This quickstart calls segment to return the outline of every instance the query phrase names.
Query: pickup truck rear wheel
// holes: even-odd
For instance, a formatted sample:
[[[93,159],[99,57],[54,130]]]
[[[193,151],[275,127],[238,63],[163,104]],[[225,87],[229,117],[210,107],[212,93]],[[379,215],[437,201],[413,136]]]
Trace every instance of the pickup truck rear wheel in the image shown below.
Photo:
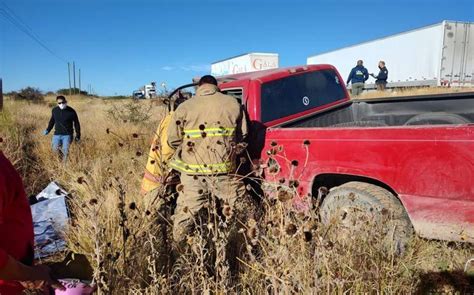
[[[403,206],[397,198],[387,190],[381,187],[372,184],[361,182],[348,182],[331,190],[324,200],[321,206],[320,213],[321,219],[323,223],[328,225],[333,223],[345,234],[352,235],[359,230],[366,228],[367,222],[374,222],[378,225],[382,225],[382,229],[386,240],[389,244],[394,246],[397,253],[403,252],[406,244],[413,233],[413,229],[408,216]]]

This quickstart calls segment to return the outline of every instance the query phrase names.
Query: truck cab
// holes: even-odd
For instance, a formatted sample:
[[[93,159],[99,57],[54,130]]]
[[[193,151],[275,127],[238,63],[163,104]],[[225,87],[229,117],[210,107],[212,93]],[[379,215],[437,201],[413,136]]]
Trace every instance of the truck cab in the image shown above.
[[[133,91],[132,95],[134,99],[143,99],[145,98],[144,93],[142,90],[137,90]]]
[[[220,79],[220,87],[222,92],[234,96],[244,104],[252,121],[257,121],[268,127],[277,126],[283,123],[288,123],[318,111],[339,105],[349,101],[350,97],[344,85],[344,81],[334,67],[327,65],[312,65],[283,69],[278,69],[227,76]]]
[[[156,89],[155,85],[151,84],[149,85],[145,85],[143,89],[144,93],[144,97],[147,99],[150,99],[156,97]]]

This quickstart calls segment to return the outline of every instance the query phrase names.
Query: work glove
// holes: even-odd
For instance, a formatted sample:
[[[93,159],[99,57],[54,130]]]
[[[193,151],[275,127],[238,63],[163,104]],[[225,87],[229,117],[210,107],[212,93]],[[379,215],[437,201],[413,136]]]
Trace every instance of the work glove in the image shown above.
[[[43,133],[43,135],[46,135],[44,136],[48,135],[49,131],[48,130],[44,130]]]

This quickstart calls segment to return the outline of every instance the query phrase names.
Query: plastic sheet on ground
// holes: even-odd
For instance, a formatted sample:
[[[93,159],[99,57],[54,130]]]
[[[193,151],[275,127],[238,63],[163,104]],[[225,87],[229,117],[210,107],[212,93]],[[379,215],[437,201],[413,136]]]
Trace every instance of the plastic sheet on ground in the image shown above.
[[[35,258],[39,258],[46,257],[63,250],[66,248],[66,243],[62,237],[67,225],[69,216],[66,204],[66,200],[67,192],[58,186],[55,182],[51,182],[41,193],[36,196],[37,203],[31,205],[33,220],[35,240]]]

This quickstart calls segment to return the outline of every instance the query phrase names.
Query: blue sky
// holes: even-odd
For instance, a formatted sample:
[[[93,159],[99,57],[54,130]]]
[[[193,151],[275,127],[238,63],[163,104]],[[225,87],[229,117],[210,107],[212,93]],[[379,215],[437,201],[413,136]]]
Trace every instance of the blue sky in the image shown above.
[[[199,0],[195,1],[169,0],[0,0],[0,76],[4,79],[4,91],[14,90],[27,86],[34,86],[46,91],[67,87],[67,65],[64,60],[76,62],[76,67],[81,68],[83,89],[90,83],[95,91],[102,95],[129,94],[135,89],[149,81],[166,82],[170,88],[189,82],[192,77],[202,75],[208,72],[213,61],[248,52],[275,52],[280,54],[280,66],[304,64],[308,56],[321,52],[446,20],[474,21],[474,0],[443,1],[439,0],[403,0],[399,1],[365,0],[356,1],[338,0],[307,1],[293,0]],[[36,43],[6,20],[1,11],[4,7],[2,1],[60,58],[54,56]]]

